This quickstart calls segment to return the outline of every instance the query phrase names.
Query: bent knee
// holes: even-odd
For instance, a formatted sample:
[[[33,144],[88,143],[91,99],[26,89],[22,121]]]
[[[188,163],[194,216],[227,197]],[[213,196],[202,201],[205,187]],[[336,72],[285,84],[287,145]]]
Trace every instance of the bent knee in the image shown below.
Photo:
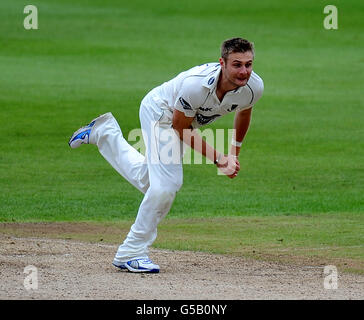
[[[178,190],[178,186],[174,185],[164,185],[162,186],[150,186],[150,188],[148,191],[150,197],[157,203],[159,203],[159,205],[164,204],[168,206],[168,204],[172,203]]]
[[[175,187],[162,187],[156,188],[158,187],[152,187],[151,190],[151,194],[152,192],[153,196],[157,197],[161,200],[167,201],[172,199],[173,200],[177,191]]]

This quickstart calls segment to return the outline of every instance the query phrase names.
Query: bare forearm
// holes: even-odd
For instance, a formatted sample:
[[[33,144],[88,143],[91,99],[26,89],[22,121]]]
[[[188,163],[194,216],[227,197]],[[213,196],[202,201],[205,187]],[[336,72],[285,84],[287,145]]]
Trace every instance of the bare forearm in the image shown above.
[[[194,117],[186,117],[183,112],[174,109],[172,122],[172,126],[181,140],[193,149],[200,153],[207,158],[213,162],[217,159],[218,154],[214,148],[206,143],[206,141],[195,131],[191,125],[192,121],[193,121]]]
[[[235,115],[234,122],[234,130],[233,139],[239,143],[242,143],[248,131],[251,119],[251,108],[247,110],[241,111]],[[231,145],[230,152],[233,155],[238,156],[240,152],[241,148],[242,147]]]
[[[180,139],[194,150],[200,153],[205,157],[214,162],[217,158],[219,154],[216,150],[203,139],[195,130],[191,129],[185,129],[184,128],[182,136],[178,131]]]

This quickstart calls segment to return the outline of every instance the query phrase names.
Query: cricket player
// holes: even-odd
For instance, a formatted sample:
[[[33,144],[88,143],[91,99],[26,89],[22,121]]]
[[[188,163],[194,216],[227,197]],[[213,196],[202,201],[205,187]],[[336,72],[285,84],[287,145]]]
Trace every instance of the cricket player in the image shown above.
[[[158,273],[161,267],[151,261],[148,255],[148,249],[157,238],[157,226],[169,211],[177,193],[183,182],[182,151],[184,143],[213,162],[221,173],[231,178],[236,177],[240,169],[238,158],[241,146],[250,124],[252,108],[262,95],[264,86],[261,78],[253,71],[254,51],[253,44],[246,39],[232,38],[223,42],[221,48],[221,56],[218,63],[207,63],[192,68],[179,74],[174,78],[151,90],[141,102],[139,114],[143,138],[146,148],[145,156],[140,153],[126,141],[116,120],[110,112],[100,116],[75,132],[69,140],[69,147],[76,148],[83,144],[95,144],[102,155],[118,173],[144,194],[135,221],[123,243],[119,246],[113,261],[113,266],[133,272],[141,272]],[[220,153],[207,143],[195,129],[210,123],[231,112],[235,112],[233,127],[234,133],[229,154]],[[166,146],[171,146],[172,140],[173,161],[164,161],[168,152],[165,152]]]

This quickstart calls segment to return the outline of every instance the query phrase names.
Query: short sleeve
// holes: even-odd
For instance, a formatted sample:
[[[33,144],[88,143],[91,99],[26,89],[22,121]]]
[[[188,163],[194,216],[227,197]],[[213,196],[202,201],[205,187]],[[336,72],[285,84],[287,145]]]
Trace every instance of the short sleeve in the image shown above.
[[[201,104],[201,98],[203,95],[202,91],[202,87],[192,79],[185,79],[180,89],[177,94],[175,103],[174,104],[174,108],[184,113],[186,117],[194,117],[196,114]]]
[[[252,93],[253,95],[251,103],[250,101],[250,106],[252,106],[256,104],[258,100],[262,97],[264,89],[264,83],[262,79],[257,75],[255,74],[254,80],[251,86]]]

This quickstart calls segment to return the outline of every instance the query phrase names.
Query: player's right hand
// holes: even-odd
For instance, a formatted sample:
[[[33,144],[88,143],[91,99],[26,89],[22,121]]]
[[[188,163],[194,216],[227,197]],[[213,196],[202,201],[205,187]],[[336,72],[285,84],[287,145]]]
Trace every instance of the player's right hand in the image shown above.
[[[219,171],[227,176],[232,179],[236,177],[240,169],[240,164],[237,157],[233,155],[229,154],[230,155],[223,155],[217,165]]]

